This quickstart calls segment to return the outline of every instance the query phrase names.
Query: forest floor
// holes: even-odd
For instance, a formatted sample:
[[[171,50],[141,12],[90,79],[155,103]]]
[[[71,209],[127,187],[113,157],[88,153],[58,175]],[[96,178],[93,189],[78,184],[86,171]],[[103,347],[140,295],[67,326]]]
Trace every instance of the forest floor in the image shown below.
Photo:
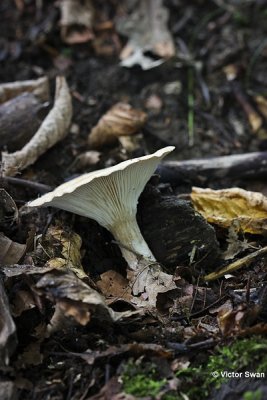
[[[266,229],[267,207],[266,163],[267,139],[267,0],[191,0],[75,0],[2,0],[0,6],[0,144],[2,152],[0,215],[0,258],[2,299],[0,306],[0,398],[10,400],[160,399],[262,400],[267,398],[267,298]],[[142,193],[138,206],[137,220],[148,245],[166,273],[173,277],[177,290],[158,293],[155,306],[139,306],[128,281],[127,266],[111,234],[93,220],[54,208],[27,208],[27,202],[81,174],[112,166],[126,160],[152,153],[165,146],[176,146],[168,158],[173,164],[163,162]],[[62,136],[25,168],[18,161],[16,173],[6,170],[4,154],[20,150],[41,126],[55,105],[56,79],[60,76],[66,77],[67,95],[60,98],[68,125],[62,128],[56,119],[52,128]],[[23,88],[6,97],[2,84],[42,78],[48,77],[49,95],[33,95],[24,104]],[[114,135],[108,142],[92,143],[92,130],[106,113],[110,119],[107,130],[129,129],[125,136]],[[211,158],[222,163],[218,174],[206,169],[189,174],[182,161]],[[244,155],[256,151],[253,174],[245,159],[234,173],[225,168],[231,155]],[[122,116],[110,109],[118,103],[130,104],[131,108]],[[184,176],[176,176],[174,164],[183,168]],[[214,276],[208,275],[224,267],[230,268]],[[160,171],[164,166],[172,165],[161,178]],[[233,188],[238,188],[234,203],[230,194]],[[116,322],[111,310],[121,315]],[[211,196],[200,188],[213,190]],[[18,132],[24,132],[21,140]]]

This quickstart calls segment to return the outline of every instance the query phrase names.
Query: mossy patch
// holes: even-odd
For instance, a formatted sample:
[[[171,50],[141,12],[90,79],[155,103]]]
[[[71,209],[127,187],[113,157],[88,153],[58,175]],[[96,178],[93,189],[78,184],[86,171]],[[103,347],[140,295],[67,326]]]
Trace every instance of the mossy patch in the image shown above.
[[[192,399],[205,399],[210,393],[211,389],[215,388],[217,389],[230,378],[223,374],[225,370],[230,373],[234,372],[240,373],[243,371],[250,371],[256,373],[267,373],[267,339],[255,336],[257,337],[246,339],[241,339],[229,345],[220,347],[217,349],[216,354],[209,356],[206,364],[195,367],[190,367],[184,370],[178,371],[177,375],[183,382],[182,386],[186,389],[182,390]]]
[[[201,365],[195,366],[193,362],[191,366],[177,372],[176,375],[181,381],[180,392],[171,391],[164,393],[168,382],[166,378],[162,377],[161,373],[154,363],[148,362],[130,360],[124,365],[121,376],[124,392],[132,395],[138,398],[149,396],[154,398],[160,394],[162,400],[181,400],[186,395],[192,400],[200,400],[208,398],[212,390],[219,389],[221,385],[229,380],[228,376],[221,374],[225,371],[230,373],[235,372],[240,373],[244,371],[250,371],[254,373],[267,373],[267,339],[257,336],[247,339],[239,339],[232,343],[227,345],[218,347],[214,353],[208,357],[206,362]],[[243,395],[245,400],[263,400],[261,396],[261,391],[257,390],[254,392],[247,392]]]
[[[127,393],[133,395],[137,397],[144,397],[149,396],[153,397],[157,396],[166,384],[167,380],[165,379],[160,379],[159,374],[156,367],[153,363],[136,363],[132,360],[129,360],[127,364],[124,365],[122,374],[123,390]],[[172,400],[170,399],[166,398],[166,400]]]

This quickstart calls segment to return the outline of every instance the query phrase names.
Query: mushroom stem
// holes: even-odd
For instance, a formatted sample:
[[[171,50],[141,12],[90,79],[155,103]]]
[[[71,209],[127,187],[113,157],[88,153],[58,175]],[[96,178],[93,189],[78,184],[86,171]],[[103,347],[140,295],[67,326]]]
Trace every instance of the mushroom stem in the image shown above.
[[[117,221],[112,227],[109,227],[110,232],[111,232],[118,243],[121,250],[123,256],[127,262],[130,269],[137,270],[141,260],[147,260],[148,263],[156,261],[156,260],[144,239],[138,225],[135,217],[131,219]]]

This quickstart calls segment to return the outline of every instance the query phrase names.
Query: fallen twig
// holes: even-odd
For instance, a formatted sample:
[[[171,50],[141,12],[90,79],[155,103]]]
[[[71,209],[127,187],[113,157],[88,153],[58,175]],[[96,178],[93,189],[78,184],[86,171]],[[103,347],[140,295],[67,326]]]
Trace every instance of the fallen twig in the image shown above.
[[[0,182],[12,184],[16,186],[20,186],[29,188],[34,190],[38,192],[39,193],[46,193],[54,189],[51,186],[43,184],[36,182],[31,181],[19,178],[11,177],[4,177],[4,176],[0,178]]]
[[[236,270],[241,268],[242,267],[246,267],[257,257],[265,255],[267,252],[267,246],[254,252],[230,264],[224,267],[218,271],[213,272],[203,277],[205,281],[209,281],[217,279],[223,276],[223,275],[231,273]]]
[[[249,153],[217,157],[206,159],[200,159],[181,161],[172,161],[162,162],[159,166],[156,172],[160,175],[163,182],[168,182],[176,185],[182,182],[190,182],[196,184],[203,184],[209,180],[216,179],[229,178],[233,179],[237,178],[258,177],[267,177],[267,152],[252,152],[254,153]]]

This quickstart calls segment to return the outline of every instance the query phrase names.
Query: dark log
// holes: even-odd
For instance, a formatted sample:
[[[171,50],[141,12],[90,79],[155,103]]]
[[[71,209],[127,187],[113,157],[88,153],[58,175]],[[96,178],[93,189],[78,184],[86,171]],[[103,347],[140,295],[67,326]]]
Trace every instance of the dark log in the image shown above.
[[[11,152],[21,149],[30,139],[36,132],[42,121],[39,114],[44,105],[31,93],[24,93],[0,105],[0,145],[2,148],[6,146],[8,151]]]
[[[186,182],[189,182],[193,184],[203,184],[210,180],[226,178],[234,179],[258,177],[256,178],[267,177],[267,152],[254,152],[237,155],[233,155],[203,159],[197,159],[182,161],[170,161],[162,162],[157,169],[156,173],[160,175],[162,182],[168,182],[174,185]]]
[[[219,247],[213,227],[207,223],[205,219],[193,209],[190,202],[179,199],[175,196],[162,196],[156,189],[149,185],[147,185],[145,190],[141,196],[138,207],[137,219],[142,233],[155,258],[172,272],[175,267],[180,266],[189,266],[191,262],[199,272],[203,266],[206,271],[209,267],[214,265],[215,260],[219,258]]]

